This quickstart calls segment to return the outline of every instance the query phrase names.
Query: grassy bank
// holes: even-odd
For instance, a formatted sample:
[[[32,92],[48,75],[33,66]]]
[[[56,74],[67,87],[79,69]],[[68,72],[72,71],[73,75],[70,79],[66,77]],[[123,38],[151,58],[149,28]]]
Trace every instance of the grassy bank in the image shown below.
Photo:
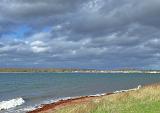
[[[50,110],[42,113],[160,113],[160,85],[153,85],[151,86],[146,86],[136,91],[132,91],[123,93],[116,94],[105,96],[93,98],[84,99],[66,104],[65,105],[61,105],[55,108],[53,109],[55,110]]]

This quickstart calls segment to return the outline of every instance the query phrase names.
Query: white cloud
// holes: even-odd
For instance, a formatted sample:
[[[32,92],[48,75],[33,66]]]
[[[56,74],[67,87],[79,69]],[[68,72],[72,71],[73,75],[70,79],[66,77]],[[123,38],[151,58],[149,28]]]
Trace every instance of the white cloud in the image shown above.
[[[29,45],[34,46],[45,46],[45,43],[41,41],[37,40],[30,43],[32,44]]]
[[[50,49],[47,47],[42,47],[36,46],[32,46],[31,48],[34,53],[39,53],[46,52]]]

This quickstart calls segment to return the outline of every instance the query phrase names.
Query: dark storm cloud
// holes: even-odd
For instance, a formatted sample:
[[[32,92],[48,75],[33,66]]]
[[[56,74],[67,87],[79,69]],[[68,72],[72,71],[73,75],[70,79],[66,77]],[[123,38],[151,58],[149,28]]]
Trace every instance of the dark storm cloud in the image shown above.
[[[84,16],[74,16],[78,18],[72,18],[75,20],[72,20],[74,24],[70,25],[73,27],[73,31],[77,32],[78,33],[89,34],[95,36],[96,36],[96,34],[102,35],[100,34],[106,35],[104,34],[109,32],[109,33],[113,32],[122,31],[122,30],[126,31],[126,30],[130,24],[136,24],[136,23],[142,26],[146,26],[159,27],[159,22],[160,16],[159,18],[160,7],[159,9],[160,4],[158,0],[144,0],[140,1],[136,0],[132,1],[126,0],[122,0],[119,4],[117,1],[114,0],[110,1],[106,1],[102,2],[105,3],[100,7],[99,8],[99,10],[95,10],[98,6],[96,7],[93,6],[90,8],[87,7],[85,12],[78,11],[80,12],[79,15],[86,15]],[[112,8],[107,8],[110,7]]]
[[[77,0],[55,0],[15,0],[2,0],[0,4],[0,9],[1,13],[0,14],[0,19],[1,23],[6,23],[6,24],[2,26],[6,26],[8,22],[10,26],[11,25],[15,25],[28,24],[33,27],[36,27],[37,30],[40,26],[41,28],[47,25],[61,23],[63,21],[64,21],[66,15],[74,12],[79,9],[84,2],[85,1]]]
[[[28,0],[13,0],[7,1],[9,0],[3,0],[0,5],[1,7],[1,11],[3,11],[3,13],[2,15],[14,18],[20,19],[24,19],[25,20],[29,18],[33,19],[32,20],[37,18],[40,17],[49,16],[53,16],[62,14],[69,13],[78,9],[80,5],[80,3],[83,3],[83,1],[79,0],[67,0],[69,1],[61,0]],[[22,21],[24,20],[20,20]],[[9,21],[9,18],[8,19]]]
[[[159,47],[160,39],[160,0],[132,0],[134,1],[126,0],[119,0],[121,1],[113,0],[2,0],[0,4],[0,59],[0,66],[31,67],[70,67],[93,68],[119,68],[127,67],[150,68],[159,68],[160,64],[159,60],[160,54],[160,45]],[[27,31],[26,32],[22,26],[26,26]],[[19,27],[23,30],[18,30]]]

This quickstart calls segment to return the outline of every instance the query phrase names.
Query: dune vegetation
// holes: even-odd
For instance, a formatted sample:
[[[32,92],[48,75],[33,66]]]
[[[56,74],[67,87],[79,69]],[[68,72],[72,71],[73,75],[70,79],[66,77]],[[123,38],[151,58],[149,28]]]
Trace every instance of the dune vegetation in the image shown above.
[[[112,95],[98,97],[85,99],[80,101],[68,103],[69,104],[65,105],[54,108],[54,110],[45,111],[47,112],[45,113],[160,113],[160,85],[150,85],[152,86],[147,86],[143,87],[138,90],[115,94],[110,94]]]

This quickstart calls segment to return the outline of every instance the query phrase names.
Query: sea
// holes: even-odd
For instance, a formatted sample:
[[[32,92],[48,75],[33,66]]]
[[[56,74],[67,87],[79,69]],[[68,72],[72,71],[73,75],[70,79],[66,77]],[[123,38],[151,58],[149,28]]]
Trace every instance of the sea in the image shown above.
[[[41,107],[42,104],[46,104],[55,102],[59,100],[64,99],[73,98],[81,96],[94,95],[106,93],[134,88],[135,88],[139,85],[143,86],[156,83],[160,83],[160,74],[132,74],[122,73],[124,74],[116,73],[109,74],[101,73],[0,73],[0,113],[25,113],[28,111],[36,109],[36,108]]]

